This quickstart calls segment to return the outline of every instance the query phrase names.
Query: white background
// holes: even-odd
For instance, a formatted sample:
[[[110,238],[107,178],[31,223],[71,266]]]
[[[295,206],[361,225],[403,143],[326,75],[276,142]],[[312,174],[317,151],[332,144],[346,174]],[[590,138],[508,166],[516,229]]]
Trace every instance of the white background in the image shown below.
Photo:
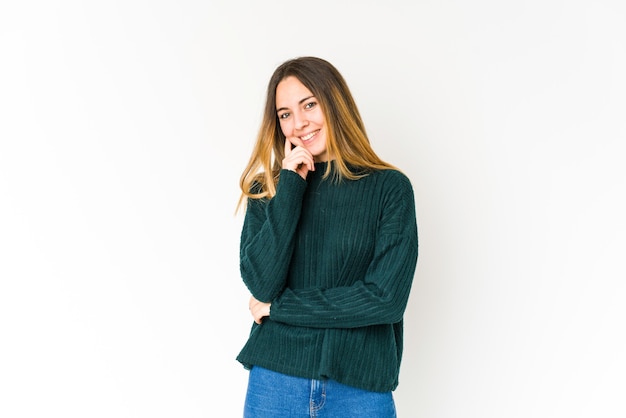
[[[317,54],[335,64],[350,84],[377,153],[406,172],[414,184],[420,237],[420,257],[406,318],[405,352],[396,399],[399,417],[455,418],[462,417],[626,417],[625,245],[626,9],[623,1],[340,1],[70,1],[3,1],[0,18],[0,417],[240,417],[248,373],[234,360],[249,331],[248,294],[238,275],[238,240],[243,215],[234,215],[240,174],[246,164],[260,121],[266,84],[274,68],[288,58]]]

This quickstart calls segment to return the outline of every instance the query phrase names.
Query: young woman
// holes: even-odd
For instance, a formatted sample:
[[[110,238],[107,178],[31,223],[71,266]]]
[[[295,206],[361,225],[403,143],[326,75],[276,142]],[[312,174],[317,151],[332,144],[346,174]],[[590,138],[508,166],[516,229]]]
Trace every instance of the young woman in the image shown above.
[[[242,192],[240,204],[246,203],[246,212],[241,235],[240,266],[242,279],[251,293],[249,308],[254,320],[248,340],[236,359],[250,371],[244,417],[396,417],[392,391],[397,387],[402,351],[404,314],[417,262],[418,244],[413,190],[409,179],[397,169],[379,158],[371,147],[360,114],[344,79],[333,65],[317,57],[302,57],[285,62],[276,69],[269,82],[264,114],[256,144],[240,181]]]

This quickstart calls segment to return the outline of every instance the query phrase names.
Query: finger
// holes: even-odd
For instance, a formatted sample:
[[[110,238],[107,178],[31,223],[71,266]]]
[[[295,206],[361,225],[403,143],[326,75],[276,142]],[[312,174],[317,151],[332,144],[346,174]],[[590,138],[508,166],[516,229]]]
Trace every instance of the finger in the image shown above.
[[[253,318],[253,319],[257,324],[261,324],[263,319],[262,311],[261,313],[258,309],[254,309],[251,311]]]
[[[292,149],[292,157],[296,158],[299,166],[304,166],[309,170],[314,170],[314,158],[310,152],[305,148],[301,146]]]
[[[307,149],[306,152],[303,156],[302,163],[302,165],[307,167],[308,171],[314,171],[315,168],[314,163],[314,158]]]
[[[292,144],[290,140],[286,137],[285,140],[285,146],[284,150],[285,156],[286,157],[291,154],[292,148]]]

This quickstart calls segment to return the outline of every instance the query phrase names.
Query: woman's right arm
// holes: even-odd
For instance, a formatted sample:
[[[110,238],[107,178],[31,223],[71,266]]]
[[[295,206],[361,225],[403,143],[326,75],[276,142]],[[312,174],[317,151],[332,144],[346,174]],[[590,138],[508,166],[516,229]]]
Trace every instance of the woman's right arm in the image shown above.
[[[247,208],[241,235],[240,248],[240,272],[243,280],[252,295],[260,301],[270,302],[278,296],[285,286],[288,269],[294,246],[294,238],[301,211],[303,195],[306,189],[306,182],[300,175],[293,171],[283,169],[280,173],[280,177],[275,196],[270,199],[248,199]]]

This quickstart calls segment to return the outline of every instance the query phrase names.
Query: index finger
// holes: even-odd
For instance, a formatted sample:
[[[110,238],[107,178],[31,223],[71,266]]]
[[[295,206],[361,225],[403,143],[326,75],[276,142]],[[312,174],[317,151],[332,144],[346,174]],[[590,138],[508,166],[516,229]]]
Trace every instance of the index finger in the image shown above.
[[[285,147],[284,149],[285,157],[289,155],[291,153],[292,149],[292,144],[288,138],[286,136],[285,138]]]

